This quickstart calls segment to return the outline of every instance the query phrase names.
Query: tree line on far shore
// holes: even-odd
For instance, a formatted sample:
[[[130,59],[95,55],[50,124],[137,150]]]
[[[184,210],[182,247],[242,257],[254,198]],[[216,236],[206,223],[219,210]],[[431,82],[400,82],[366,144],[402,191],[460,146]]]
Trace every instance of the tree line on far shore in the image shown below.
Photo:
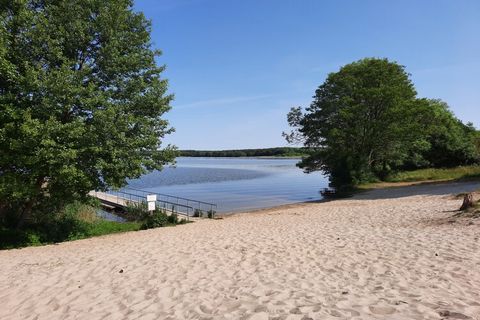
[[[367,58],[343,66],[338,72],[329,74],[326,80],[315,92],[312,103],[304,110],[300,107],[292,108],[287,117],[292,130],[283,134],[289,143],[300,143],[314,151],[298,165],[308,172],[320,170],[330,175],[331,186],[342,189],[349,189],[361,183],[383,180],[399,171],[426,168],[445,168],[480,163],[480,134],[471,123],[464,123],[455,116],[446,103],[438,99],[419,98],[409,75],[402,66],[387,59]]]
[[[309,155],[312,151],[311,149],[302,147],[278,147],[276,148],[270,148],[248,149],[224,150],[181,150],[178,152],[179,156],[188,157],[300,157]]]

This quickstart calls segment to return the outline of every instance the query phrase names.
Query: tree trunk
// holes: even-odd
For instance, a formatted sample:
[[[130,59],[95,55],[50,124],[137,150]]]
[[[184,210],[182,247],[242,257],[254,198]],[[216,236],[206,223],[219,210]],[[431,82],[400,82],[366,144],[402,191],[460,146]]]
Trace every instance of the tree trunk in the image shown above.
[[[1,223],[6,213],[6,209],[7,205],[4,203],[0,203],[0,223]]]
[[[32,196],[25,205],[19,217],[19,219],[16,227],[19,229],[24,226],[25,222],[31,218],[32,209],[34,205],[38,198],[39,194],[41,191],[43,184],[45,180],[45,177],[39,177],[36,182],[35,187],[36,195]]]
[[[30,218],[33,206],[35,202],[35,198],[32,198],[32,199],[28,201],[21,213],[16,227],[18,229],[22,228],[27,220]]]
[[[462,205],[460,208],[461,211],[465,210],[474,206],[473,198],[473,194],[471,193],[467,193],[469,194],[465,194],[464,197]]]

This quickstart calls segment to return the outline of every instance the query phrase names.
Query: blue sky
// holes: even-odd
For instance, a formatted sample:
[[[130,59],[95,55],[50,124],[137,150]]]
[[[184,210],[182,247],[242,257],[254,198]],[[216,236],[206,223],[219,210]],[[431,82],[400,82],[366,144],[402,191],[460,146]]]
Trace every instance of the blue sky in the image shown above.
[[[164,51],[158,62],[167,66],[165,76],[169,81],[169,89],[176,97],[167,116],[176,132],[164,141],[185,149],[226,149],[286,146],[280,132],[287,130],[286,115],[292,106],[308,106],[316,89],[325,79],[328,73],[337,71],[342,65],[366,57],[386,57],[403,65],[410,74],[420,97],[439,98],[447,102],[458,117],[465,122],[470,121],[480,128],[480,0],[424,0],[420,1],[356,0],[295,0],[137,0],[134,6],[152,20],[154,47]]]

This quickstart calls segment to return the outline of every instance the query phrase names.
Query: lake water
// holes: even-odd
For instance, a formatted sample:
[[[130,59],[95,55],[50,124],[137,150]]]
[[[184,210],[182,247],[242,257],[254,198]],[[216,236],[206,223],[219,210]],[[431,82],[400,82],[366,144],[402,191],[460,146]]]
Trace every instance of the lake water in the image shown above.
[[[140,189],[203,201],[217,203],[217,212],[224,213],[264,208],[293,203],[317,200],[321,200],[320,189],[327,187],[329,181],[320,173],[305,174],[296,165],[298,159],[229,158],[195,158],[179,157],[177,161],[176,167],[167,167],[160,172],[156,171],[129,182],[129,187]]]

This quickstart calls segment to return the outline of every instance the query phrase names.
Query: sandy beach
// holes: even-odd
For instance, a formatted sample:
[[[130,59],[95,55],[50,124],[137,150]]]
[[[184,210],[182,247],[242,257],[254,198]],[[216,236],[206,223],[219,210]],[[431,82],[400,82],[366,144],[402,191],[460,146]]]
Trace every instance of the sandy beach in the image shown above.
[[[221,220],[204,220],[187,225],[114,235],[46,246],[0,251],[0,319],[329,319],[480,319],[480,221],[451,218],[462,202],[449,194],[480,188],[480,184],[468,182],[377,190],[360,194],[351,199],[319,203],[302,204],[231,216]]]

